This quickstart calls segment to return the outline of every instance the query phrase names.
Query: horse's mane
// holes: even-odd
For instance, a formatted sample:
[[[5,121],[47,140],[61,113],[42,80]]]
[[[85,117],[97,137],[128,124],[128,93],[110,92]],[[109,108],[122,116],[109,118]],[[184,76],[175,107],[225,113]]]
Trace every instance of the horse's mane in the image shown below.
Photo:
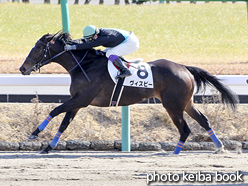
[[[56,34],[58,35],[54,37],[54,41],[59,41],[63,46],[65,41],[66,44],[74,45],[72,44],[78,44],[83,43],[86,41],[83,39],[79,39],[73,40],[72,36],[68,33],[58,33],[60,34]],[[90,53],[91,53],[96,56],[103,57],[101,56],[105,56],[104,52],[100,50],[96,50],[92,48],[90,49],[85,49]],[[80,51],[71,51],[74,53],[80,56],[84,56],[82,55],[86,54]]]
[[[54,36],[54,41],[65,41],[67,43],[73,41],[72,37],[69,33],[65,33],[62,32],[58,33],[54,35],[55,37]]]

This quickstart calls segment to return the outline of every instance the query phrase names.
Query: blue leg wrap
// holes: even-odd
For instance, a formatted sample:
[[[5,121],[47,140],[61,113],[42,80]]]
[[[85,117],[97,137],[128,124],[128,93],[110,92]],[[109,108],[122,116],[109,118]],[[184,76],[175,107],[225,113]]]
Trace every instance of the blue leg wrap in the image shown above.
[[[54,138],[50,144],[51,147],[54,148],[56,147],[59,140],[62,134],[62,133],[58,131]]]
[[[52,120],[52,116],[49,115],[39,126],[40,127],[38,127],[40,131],[44,130],[49,122]]]
[[[216,146],[218,148],[222,146],[222,143],[221,142],[216,135],[213,130],[214,129],[211,129],[207,131],[210,137]]]
[[[184,145],[184,142],[180,141],[179,141],[173,153],[174,154],[179,154]]]

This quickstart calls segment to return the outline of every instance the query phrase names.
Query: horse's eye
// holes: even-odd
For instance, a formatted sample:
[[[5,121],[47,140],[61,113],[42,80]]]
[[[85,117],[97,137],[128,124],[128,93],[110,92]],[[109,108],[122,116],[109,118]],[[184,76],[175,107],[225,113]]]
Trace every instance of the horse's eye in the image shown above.
[[[34,50],[37,52],[37,53],[41,51],[42,48],[38,47]]]

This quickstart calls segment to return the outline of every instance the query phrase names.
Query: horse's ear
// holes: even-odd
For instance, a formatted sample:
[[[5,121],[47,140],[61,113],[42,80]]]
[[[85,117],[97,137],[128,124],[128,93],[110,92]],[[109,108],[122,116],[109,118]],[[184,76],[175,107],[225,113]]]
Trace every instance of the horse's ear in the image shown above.
[[[56,36],[61,34],[62,32],[62,30],[59,30],[58,32],[53,35],[48,34],[51,36],[47,38],[48,40],[46,41],[51,42],[51,40],[54,44],[54,38],[55,40]]]
[[[48,34],[43,35],[39,40],[45,43],[49,42],[50,40],[51,34],[47,33]]]
[[[47,42],[51,42],[54,38],[54,36],[49,34],[49,35],[46,39]]]

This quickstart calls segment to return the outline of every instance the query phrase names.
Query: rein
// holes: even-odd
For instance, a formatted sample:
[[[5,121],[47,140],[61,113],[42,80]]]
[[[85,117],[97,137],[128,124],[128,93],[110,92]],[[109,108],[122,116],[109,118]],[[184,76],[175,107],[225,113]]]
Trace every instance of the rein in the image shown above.
[[[88,49],[84,56],[80,61],[79,63],[78,61],[74,55],[73,55],[72,51],[69,51],[71,55],[72,55],[74,59],[77,63],[77,65],[70,70],[69,73],[75,68],[78,66],[80,67],[84,75],[88,81],[88,82],[92,82],[91,81],[86,73],[80,64],[84,59],[88,53]],[[63,38],[62,40],[66,46],[66,43]]]
[[[84,59],[88,53],[88,49],[87,51],[81,60],[78,62],[74,55],[71,53],[73,57],[77,63],[77,65],[76,65],[69,71],[67,72],[69,73],[73,70],[78,66],[80,66],[81,70],[82,68],[80,64]]]
[[[33,69],[36,71],[46,64],[48,63],[53,59],[61,55],[66,52],[65,50],[63,51],[49,59],[43,62],[39,62],[35,64],[32,68]]]

